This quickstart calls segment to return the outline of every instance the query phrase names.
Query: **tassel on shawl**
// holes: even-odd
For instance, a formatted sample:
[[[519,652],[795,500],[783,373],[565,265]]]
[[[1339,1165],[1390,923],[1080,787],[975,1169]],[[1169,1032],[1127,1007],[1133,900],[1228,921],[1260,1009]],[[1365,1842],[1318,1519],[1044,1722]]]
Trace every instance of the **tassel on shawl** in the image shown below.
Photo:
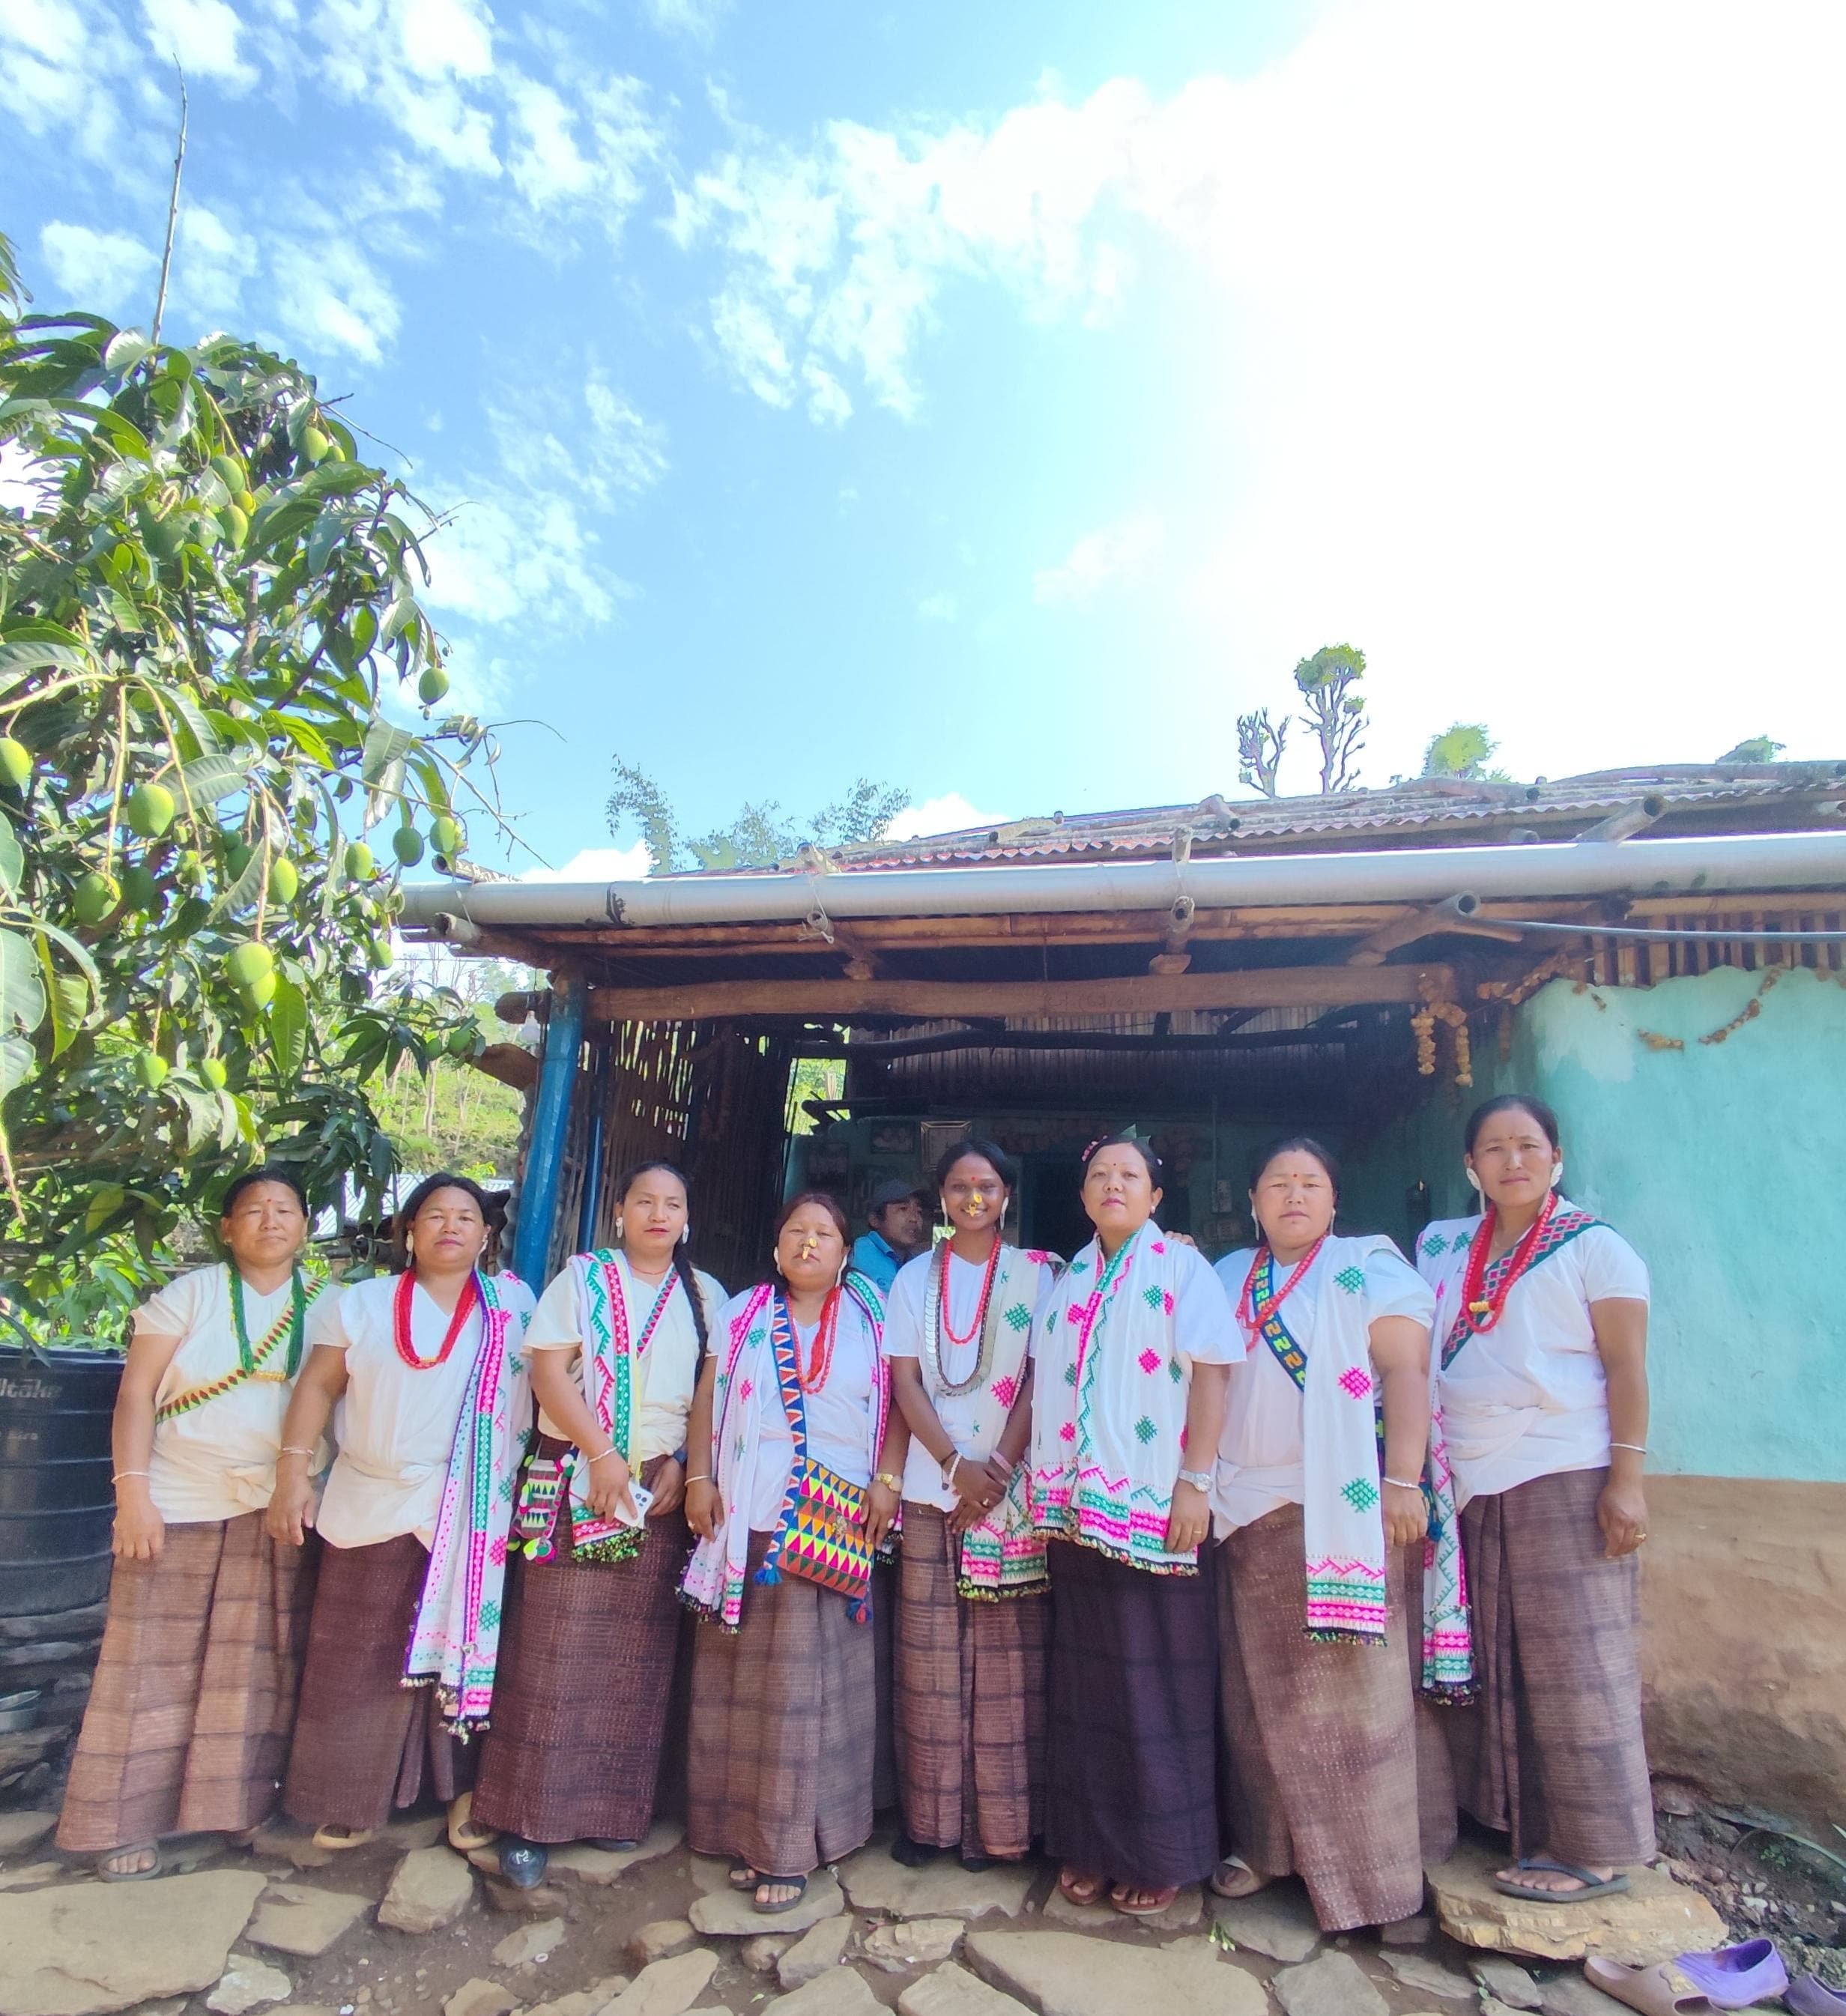
[[[855,1598],[851,1601],[848,1611],[849,1621],[855,1625],[866,1625],[872,1621],[872,1608],[869,1594]]]
[[[756,1585],[765,1586],[775,1586],[783,1580],[780,1568],[774,1562],[766,1561],[753,1575],[752,1579]]]

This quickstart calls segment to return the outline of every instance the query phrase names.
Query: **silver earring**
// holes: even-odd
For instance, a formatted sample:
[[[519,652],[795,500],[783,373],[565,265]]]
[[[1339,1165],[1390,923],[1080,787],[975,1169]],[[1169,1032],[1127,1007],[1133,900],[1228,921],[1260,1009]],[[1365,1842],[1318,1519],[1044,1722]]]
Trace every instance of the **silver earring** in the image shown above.
[[[1551,1186],[1555,1188],[1558,1183],[1563,1172],[1563,1165],[1560,1160],[1553,1164],[1549,1179]]]
[[[678,1244],[683,1246],[689,1243],[690,1227],[689,1220],[682,1227],[682,1230],[679,1237]]]
[[[1467,1180],[1477,1193],[1482,1193],[1482,1186],[1477,1172],[1471,1168],[1466,1168],[1465,1172]]]
[[[621,1215],[618,1215],[614,1222],[614,1236],[619,1242],[624,1236],[624,1220]]]

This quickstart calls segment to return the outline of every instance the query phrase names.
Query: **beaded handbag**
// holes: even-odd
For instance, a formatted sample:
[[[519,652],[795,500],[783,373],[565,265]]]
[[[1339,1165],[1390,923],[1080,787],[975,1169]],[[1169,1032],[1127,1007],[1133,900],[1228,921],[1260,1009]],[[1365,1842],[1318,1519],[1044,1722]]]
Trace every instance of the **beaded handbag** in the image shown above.
[[[781,1571],[847,1597],[856,1604],[865,1600],[874,1557],[865,1528],[867,1490],[849,1482],[811,1457],[801,1460],[792,1502],[786,1509],[776,1561]]]

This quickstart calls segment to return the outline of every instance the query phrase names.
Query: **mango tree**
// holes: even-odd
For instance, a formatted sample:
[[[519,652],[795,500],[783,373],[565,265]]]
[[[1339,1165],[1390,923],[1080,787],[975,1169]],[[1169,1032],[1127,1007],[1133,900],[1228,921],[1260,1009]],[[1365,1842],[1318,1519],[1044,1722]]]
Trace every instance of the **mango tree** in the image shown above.
[[[27,315],[0,243],[0,1294],[52,1328],[110,1283],[124,1291],[156,1269],[181,1222],[207,1211],[225,1178],[260,1155],[290,1161],[323,1198],[350,1172],[375,1191],[395,1165],[364,1089],[376,1071],[478,1042],[464,1003],[385,975],[399,870],[463,848],[462,805],[489,809],[473,782],[491,754],[479,723],[440,712],[448,685],[441,642],[418,602],[429,522],[297,365],[233,337],[158,347],[93,314]]]

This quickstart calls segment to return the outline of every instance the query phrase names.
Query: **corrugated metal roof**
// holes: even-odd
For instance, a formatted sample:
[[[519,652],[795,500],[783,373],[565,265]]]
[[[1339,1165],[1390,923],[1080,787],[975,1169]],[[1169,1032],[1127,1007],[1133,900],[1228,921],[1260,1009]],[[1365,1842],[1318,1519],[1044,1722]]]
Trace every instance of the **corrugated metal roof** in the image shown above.
[[[1323,846],[1346,835],[1369,841],[1399,833],[1438,844],[1446,834],[1474,844],[1488,837],[1483,828],[1528,825],[1542,829],[1584,828],[1653,795],[1666,801],[1658,830],[1668,832],[1691,817],[1705,830],[1791,828],[1815,823],[1814,803],[1846,790],[1846,762],[1666,768],[1600,773],[1524,785],[1421,779],[1376,790],[1280,799],[1210,797],[1196,803],[1027,819],[945,833],[830,850],[829,862],[839,870],[1067,859],[1099,855],[1130,858],[1168,854],[1183,833],[1195,855],[1223,855],[1309,838]]]

